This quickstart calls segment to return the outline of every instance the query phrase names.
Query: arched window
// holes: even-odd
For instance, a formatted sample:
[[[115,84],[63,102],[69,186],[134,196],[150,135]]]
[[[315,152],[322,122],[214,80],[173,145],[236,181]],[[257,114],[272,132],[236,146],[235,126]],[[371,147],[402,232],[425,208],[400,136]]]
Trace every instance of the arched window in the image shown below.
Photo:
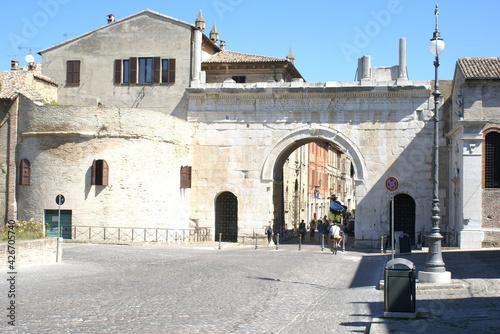
[[[92,168],[91,183],[93,185],[107,186],[108,185],[108,181],[109,169],[107,162],[104,160],[98,159],[100,160],[94,160],[92,164]]]
[[[500,133],[496,132],[491,132],[485,135],[485,143],[484,166],[484,188],[500,188]]]
[[[19,185],[30,185],[30,179],[31,175],[30,166],[30,162],[26,159],[22,159],[20,163],[20,172]]]

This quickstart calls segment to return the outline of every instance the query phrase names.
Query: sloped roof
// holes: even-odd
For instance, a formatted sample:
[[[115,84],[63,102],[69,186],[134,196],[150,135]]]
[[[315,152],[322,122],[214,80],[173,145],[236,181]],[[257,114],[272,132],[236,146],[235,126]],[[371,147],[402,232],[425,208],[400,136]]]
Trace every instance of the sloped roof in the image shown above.
[[[202,63],[251,63],[258,62],[262,63],[277,62],[288,62],[290,61],[286,58],[271,57],[265,56],[257,55],[242,53],[232,51],[224,50],[219,51],[221,52],[216,53]]]
[[[147,9],[144,10],[129,16],[115,21],[109,24],[105,24],[105,25],[74,38],[65,41],[55,45],[47,48],[40,51],[39,54],[43,54],[43,53],[80,39],[89,35],[93,33],[107,28],[116,24],[119,24],[123,22],[131,19],[145,14],[155,16],[161,19],[166,19],[170,21],[176,22],[193,28],[196,26],[188,22],[182,21],[166,15]]]
[[[464,75],[466,79],[500,79],[500,57],[493,57],[489,58],[459,58],[457,62],[460,69]]]
[[[42,96],[36,91],[33,81],[35,79],[41,80],[53,85],[58,85],[49,78],[33,71],[27,70],[16,70],[14,71],[0,71],[0,82],[1,86],[0,91],[0,100],[12,100],[16,98],[18,94],[22,94],[27,97],[33,100],[43,100]]]

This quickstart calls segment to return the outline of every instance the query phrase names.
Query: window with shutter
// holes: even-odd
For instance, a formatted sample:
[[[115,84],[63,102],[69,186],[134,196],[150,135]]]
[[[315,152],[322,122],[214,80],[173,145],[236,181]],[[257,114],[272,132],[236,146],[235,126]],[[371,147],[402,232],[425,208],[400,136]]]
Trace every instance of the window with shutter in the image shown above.
[[[91,184],[94,185],[107,186],[108,184],[109,168],[107,162],[104,160],[98,159],[100,160],[94,160],[92,166],[91,180]]]
[[[161,65],[161,58],[159,57],[154,57],[153,60],[153,73],[152,82],[155,83],[160,83]]]
[[[67,85],[78,85],[80,80],[80,61],[78,60],[75,60],[71,61],[67,61],[66,82]]]
[[[153,58],[139,58],[139,83],[152,83],[153,81]]]
[[[27,159],[23,159],[20,163],[20,172],[19,185],[30,185],[30,163]]]
[[[137,59],[136,57],[131,57],[133,58],[130,58],[129,62],[130,68],[129,66],[130,83],[133,84],[137,83]]]
[[[171,84],[175,83],[175,74],[176,60],[174,59],[169,59],[168,62],[168,67],[169,65],[168,72],[168,83],[172,83]]]
[[[191,188],[191,166],[181,166],[181,173],[180,188]]]
[[[122,60],[118,59],[114,61],[114,82],[115,84],[119,84],[122,83]]]
[[[175,83],[175,71],[176,63],[175,59],[161,59],[161,57],[143,57],[139,58],[135,57],[130,57],[132,58],[121,60],[115,60],[114,65],[114,84],[129,84],[162,83]]]

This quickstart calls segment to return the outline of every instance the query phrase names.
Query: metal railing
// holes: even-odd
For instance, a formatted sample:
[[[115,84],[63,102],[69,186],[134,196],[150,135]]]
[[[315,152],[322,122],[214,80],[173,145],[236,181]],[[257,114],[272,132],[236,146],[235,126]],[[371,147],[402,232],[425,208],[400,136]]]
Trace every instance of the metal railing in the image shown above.
[[[76,240],[95,241],[122,242],[155,242],[178,243],[191,243],[209,241],[213,241],[210,228],[184,229],[150,228],[128,227],[110,227],[88,226],[72,226],[72,239]]]

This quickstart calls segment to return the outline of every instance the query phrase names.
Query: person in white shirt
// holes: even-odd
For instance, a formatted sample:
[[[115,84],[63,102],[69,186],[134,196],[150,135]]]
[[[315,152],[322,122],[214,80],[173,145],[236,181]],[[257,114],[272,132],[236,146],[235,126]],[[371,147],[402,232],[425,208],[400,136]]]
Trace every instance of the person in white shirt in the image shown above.
[[[334,242],[338,249],[342,240],[341,231],[340,227],[335,222],[330,228],[329,232],[330,236],[331,244],[331,250],[333,253],[334,249]]]

